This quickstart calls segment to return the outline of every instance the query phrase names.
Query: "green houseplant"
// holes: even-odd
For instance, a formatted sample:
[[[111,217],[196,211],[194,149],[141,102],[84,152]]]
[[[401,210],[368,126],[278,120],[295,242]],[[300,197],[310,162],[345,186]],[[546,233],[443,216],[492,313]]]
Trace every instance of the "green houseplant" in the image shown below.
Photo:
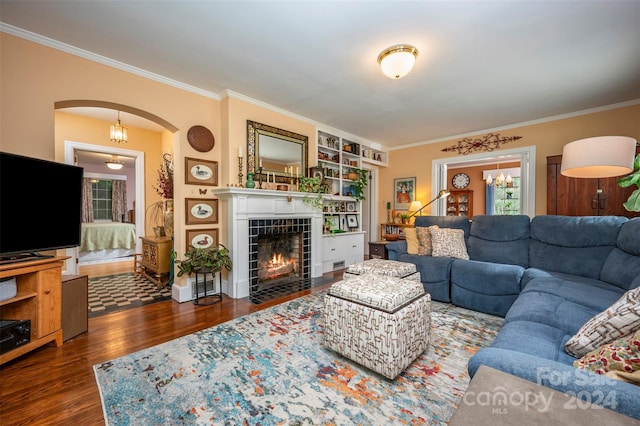
[[[322,209],[323,205],[323,194],[327,193],[327,187],[321,179],[317,176],[313,177],[299,177],[299,191],[307,193],[303,199],[304,202],[316,208]],[[313,196],[310,194],[315,194]]]
[[[354,182],[351,186],[354,191],[353,195],[356,200],[361,201],[366,199],[364,192],[368,184],[368,175],[369,175],[368,171],[363,169],[358,168],[353,170],[357,176]]]
[[[622,178],[618,180],[618,186],[625,188],[636,184],[636,188],[623,205],[626,210],[636,212],[640,211],[640,153],[635,157],[634,164],[634,171],[629,175]]]
[[[232,261],[229,255],[229,250],[222,244],[205,248],[197,248],[191,247],[184,256],[184,260],[176,259],[174,261],[178,268],[177,276],[180,277],[185,274],[189,275],[193,273],[206,272],[210,272],[215,273],[221,271],[223,268],[230,272],[232,268]]]

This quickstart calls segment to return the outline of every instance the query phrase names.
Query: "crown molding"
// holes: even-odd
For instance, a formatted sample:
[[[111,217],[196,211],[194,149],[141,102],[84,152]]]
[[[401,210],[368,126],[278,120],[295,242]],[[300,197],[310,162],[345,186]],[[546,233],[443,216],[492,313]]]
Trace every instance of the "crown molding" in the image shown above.
[[[20,28],[1,22],[0,23],[0,31],[18,37],[55,49],[105,65],[136,75],[189,92],[202,96],[220,101],[220,97],[218,94],[195,87],[137,67],[132,66],[73,46]]]
[[[533,125],[570,118],[621,108],[640,104],[640,98],[628,101],[579,111],[523,122],[517,123],[504,126],[481,130],[435,139],[389,148],[389,151],[411,148],[431,144],[449,141],[467,137],[476,136],[480,134],[496,132]]]

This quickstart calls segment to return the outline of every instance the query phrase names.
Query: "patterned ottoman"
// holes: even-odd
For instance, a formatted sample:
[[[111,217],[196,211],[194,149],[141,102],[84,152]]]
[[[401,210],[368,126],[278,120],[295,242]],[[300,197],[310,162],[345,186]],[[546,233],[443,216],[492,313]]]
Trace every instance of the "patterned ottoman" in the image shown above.
[[[397,277],[419,282],[420,282],[420,273],[417,272],[416,265],[412,263],[381,259],[371,259],[363,262],[350,265],[343,274],[343,279],[348,279],[359,276],[363,274],[373,274],[385,276]]]
[[[394,379],[428,347],[430,334],[430,307],[431,297],[425,292],[421,283],[395,277],[364,274],[332,284],[324,300],[324,341],[326,347],[356,362],[377,372],[390,379]]]

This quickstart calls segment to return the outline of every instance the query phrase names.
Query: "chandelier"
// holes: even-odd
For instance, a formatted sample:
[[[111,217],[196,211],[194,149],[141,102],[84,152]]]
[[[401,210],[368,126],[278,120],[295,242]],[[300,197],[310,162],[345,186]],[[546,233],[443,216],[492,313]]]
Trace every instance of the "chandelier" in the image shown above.
[[[120,113],[118,110],[116,124],[110,127],[110,141],[117,143],[127,143],[127,129],[122,126],[120,122]]]
[[[497,164],[497,169],[495,181],[492,177],[490,172],[486,179],[486,184],[489,186],[494,186],[500,187],[506,184],[507,187],[511,186],[513,182],[512,178],[509,173],[505,178],[504,173],[500,172],[499,168],[499,164]]]

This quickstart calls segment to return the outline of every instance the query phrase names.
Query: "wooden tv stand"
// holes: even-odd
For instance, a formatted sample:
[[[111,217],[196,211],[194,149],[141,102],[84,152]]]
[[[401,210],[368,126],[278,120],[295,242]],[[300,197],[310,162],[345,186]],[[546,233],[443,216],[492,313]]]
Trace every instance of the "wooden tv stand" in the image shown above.
[[[0,302],[0,319],[7,320],[31,320],[31,327],[30,342],[9,351],[0,355],[0,365],[5,363],[46,344],[52,342],[57,346],[61,346],[63,342],[61,323],[62,277],[62,270],[64,262],[69,257],[59,256],[55,257],[0,265],[0,278],[15,276],[16,280],[17,293],[15,297]]]

